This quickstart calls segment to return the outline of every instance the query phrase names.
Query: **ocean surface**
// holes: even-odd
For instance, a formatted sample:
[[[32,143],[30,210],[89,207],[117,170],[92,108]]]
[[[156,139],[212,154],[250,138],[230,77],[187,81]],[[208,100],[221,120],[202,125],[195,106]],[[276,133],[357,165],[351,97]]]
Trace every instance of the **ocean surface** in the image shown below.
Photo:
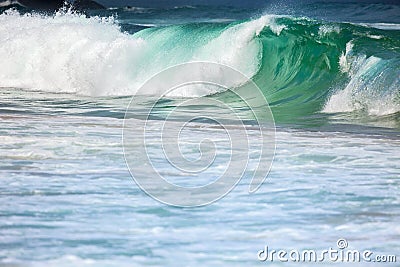
[[[350,249],[371,250],[376,255],[400,255],[400,6],[396,4],[340,3],[319,2],[305,5],[272,5],[266,8],[245,8],[221,6],[125,7],[77,13],[65,8],[53,14],[14,9],[2,10],[0,20],[0,266],[313,266],[319,263],[259,262],[257,252],[265,248],[291,250],[337,248],[337,239],[345,238]],[[232,92],[239,91],[246,94],[246,85],[256,84],[270,106],[257,106],[257,112],[273,115],[275,154],[267,179],[255,193],[249,194],[249,184],[255,164],[251,157],[246,168],[242,169],[243,177],[228,195],[210,204],[199,207],[174,207],[161,203],[142,191],[132,178],[125,159],[122,134],[126,113],[134,128],[146,120],[151,128],[146,137],[150,145],[145,152],[152,157],[152,167],[178,185],[191,187],[210,183],[224,171],[224,163],[240,166],[241,162],[232,156],[242,153],[243,148],[229,145],[226,130],[240,137],[245,127],[251,156],[256,155],[260,128],[271,131],[271,120],[256,121],[248,113],[248,107],[233,99]],[[156,74],[167,68],[189,62],[209,62],[218,63],[243,73],[250,80],[233,82],[230,88],[215,88],[201,85],[175,91],[154,101],[159,94],[159,87],[140,92],[139,88]],[[177,151],[190,161],[201,157],[200,140],[211,139],[216,143],[217,155],[215,162],[197,176],[189,171],[178,173],[155,140],[168,117],[183,101],[190,101],[173,120],[172,126],[188,121]],[[233,104],[242,117],[240,121],[230,120],[231,114],[210,103]],[[396,263],[341,263],[334,265],[377,266],[396,266]],[[215,77],[223,82],[232,79],[216,72]],[[131,138],[139,141],[144,138],[139,130]],[[140,175],[151,175],[144,166]],[[152,108],[151,117],[144,112]],[[188,69],[189,74],[200,70]]]

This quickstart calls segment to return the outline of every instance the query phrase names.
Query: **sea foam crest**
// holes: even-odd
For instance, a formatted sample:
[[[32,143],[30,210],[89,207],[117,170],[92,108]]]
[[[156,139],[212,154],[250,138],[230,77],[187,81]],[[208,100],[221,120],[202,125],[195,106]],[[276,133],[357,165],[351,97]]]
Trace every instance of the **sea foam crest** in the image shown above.
[[[258,72],[262,46],[255,38],[264,28],[269,26],[277,35],[285,28],[276,24],[273,17],[267,15],[255,20],[218,29],[217,34],[201,36],[206,42],[191,49],[186,49],[189,54],[184,56],[179,48],[172,50],[165,51],[164,46],[167,39],[162,34],[150,43],[146,32],[139,37],[122,32],[114,18],[89,17],[69,10],[63,9],[51,16],[36,14],[29,14],[21,15],[16,11],[10,10],[0,15],[0,40],[2,44],[0,48],[0,86],[40,90],[59,93],[71,93],[96,96],[113,95],[133,95],[141,85],[151,77],[166,68],[174,65],[191,61],[209,61],[227,65],[243,73],[250,78]],[[175,91],[173,95],[182,96],[195,96],[216,93],[213,91],[190,89],[186,89],[182,91]],[[231,80],[230,86],[236,87],[245,81],[236,81],[230,77],[221,77],[221,84],[227,84],[225,80]],[[169,40],[179,40],[180,36],[172,35]],[[176,34],[172,29],[169,34]]]
[[[140,51],[145,48],[145,40],[134,38],[121,32],[119,27],[112,18],[87,17],[70,11],[61,10],[52,16],[47,16],[36,14],[30,14],[22,15],[15,11],[8,11],[0,16],[0,39],[2,43],[0,50],[0,56],[2,60],[0,67],[1,86],[16,87],[56,92],[63,92],[94,95],[112,94],[113,88],[125,88],[132,82],[127,74],[131,63],[140,59]]]
[[[353,52],[354,43],[348,42],[346,46],[346,50],[341,56],[339,60],[339,64],[341,71],[350,77],[344,89],[338,90],[329,98],[323,109],[323,112],[330,113],[360,111],[375,116],[382,116],[396,113],[400,111],[400,103],[398,97],[398,90],[400,83],[399,70],[392,67],[396,64],[385,58],[385,60],[375,56],[355,55]]]

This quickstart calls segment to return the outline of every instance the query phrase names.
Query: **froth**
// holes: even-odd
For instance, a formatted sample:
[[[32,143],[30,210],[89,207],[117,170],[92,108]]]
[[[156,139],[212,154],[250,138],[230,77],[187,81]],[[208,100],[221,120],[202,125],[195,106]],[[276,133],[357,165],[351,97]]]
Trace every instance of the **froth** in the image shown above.
[[[347,74],[349,77],[348,81],[344,89],[337,90],[328,100],[324,107],[323,112],[330,113],[348,112],[357,111],[365,112],[370,115],[377,116],[389,115],[400,111],[400,102],[396,101],[400,80],[398,70],[394,69],[390,60],[372,56],[368,57],[365,55],[355,55],[352,50],[354,45],[350,41],[346,46],[346,51],[341,56],[339,60],[339,64],[342,72]]]
[[[182,38],[173,26],[161,30],[163,34],[151,33],[146,36],[147,32],[132,35],[122,32],[114,18],[89,17],[63,9],[52,16],[33,14],[22,15],[13,10],[0,14],[0,39],[2,43],[0,50],[0,86],[40,90],[54,92],[71,93],[96,96],[115,95],[133,95],[146,80],[167,67],[191,61],[209,61],[227,65],[243,73],[250,78],[257,73],[263,46],[254,39],[264,27],[269,26],[278,33],[283,29],[274,24],[272,17],[265,16],[260,19],[234,25],[224,26],[211,34],[199,32],[206,41],[190,49],[184,49],[184,42],[178,44],[176,49],[166,50],[165,45],[166,40],[178,40]],[[175,92],[180,96],[194,96],[215,93],[215,88],[209,91],[192,88],[188,90]],[[231,80],[230,86],[237,86],[245,81]],[[221,83],[225,84],[231,77],[221,77]],[[170,35],[167,39],[164,34]]]

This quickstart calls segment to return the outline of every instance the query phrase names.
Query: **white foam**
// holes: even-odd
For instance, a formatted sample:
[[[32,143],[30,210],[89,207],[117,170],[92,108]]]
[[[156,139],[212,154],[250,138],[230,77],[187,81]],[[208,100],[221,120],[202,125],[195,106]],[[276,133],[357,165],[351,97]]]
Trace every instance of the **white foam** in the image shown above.
[[[210,61],[224,64],[240,71],[248,77],[255,75],[258,70],[262,46],[254,37],[258,35],[264,27],[268,26],[278,35],[285,27],[275,23],[272,16],[264,16],[259,19],[229,27],[217,37],[208,41],[206,45],[197,47],[188,55],[182,56],[178,48],[173,51],[164,51],[162,47],[165,37],[161,36],[156,41],[160,43],[161,47],[157,44],[150,44],[146,38],[142,38],[122,32],[113,18],[88,17],[66,10],[61,11],[52,16],[33,14],[22,15],[15,11],[10,10],[0,15],[0,40],[2,44],[0,48],[0,87],[12,87],[39,90],[60,93],[73,93],[83,95],[99,96],[112,95],[132,95],[148,79],[160,71],[173,65],[191,61]],[[194,96],[213,92],[191,90],[190,92],[179,92],[183,96]]]
[[[370,34],[372,35],[367,35],[369,38],[378,40],[384,38],[383,36],[379,35],[374,35]]]
[[[400,103],[396,102],[396,94],[400,81],[399,76],[393,80],[388,84],[388,76],[391,76],[386,66],[387,62],[378,57],[372,56],[368,57],[364,55],[354,55],[353,50],[353,43],[349,42],[346,46],[346,51],[340,56],[339,63],[341,71],[349,75],[349,81],[344,89],[338,90],[331,96],[323,108],[323,112],[332,113],[359,111],[367,112],[369,115],[382,116],[392,114],[400,111]]]
[[[64,92],[88,95],[96,95],[113,94],[114,88],[127,88],[131,81],[127,73],[129,65],[140,58],[140,52],[145,46],[144,40],[134,38],[121,32],[119,28],[115,23],[113,18],[90,18],[70,12],[59,12],[51,17],[30,14],[22,15],[15,11],[9,11],[0,16],[0,39],[2,43],[0,50],[0,57],[3,61],[0,65],[0,85],[4,87],[16,87],[56,92]]]
[[[325,25],[321,25],[319,28],[318,34],[321,36],[324,36],[330,33],[340,33],[340,27],[338,26]]]
[[[346,44],[346,49],[344,53],[342,53],[339,59],[339,64],[340,70],[344,73],[348,72],[350,69],[350,63],[348,60],[348,59],[351,55],[353,46],[354,46],[352,42],[351,41]]]
[[[392,23],[361,23],[360,25],[368,27],[370,27],[385,30],[399,30],[400,28],[400,24]]]

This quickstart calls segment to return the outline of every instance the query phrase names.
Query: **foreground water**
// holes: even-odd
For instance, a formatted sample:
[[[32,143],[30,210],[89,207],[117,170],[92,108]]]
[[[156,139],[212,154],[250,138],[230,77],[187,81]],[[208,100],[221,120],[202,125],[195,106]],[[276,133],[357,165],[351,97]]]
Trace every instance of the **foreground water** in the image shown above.
[[[132,8],[103,11],[94,15],[107,16],[116,12],[119,20],[87,17],[66,11],[53,15],[22,15],[14,10],[0,15],[1,64],[0,71],[0,266],[219,266],[288,265],[277,261],[260,263],[256,254],[267,245],[276,250],[337,248],[337,239],[346,238],[350,249],[370,250],[376,255],[396,255],[400,260],[400,179],[399,83],[400,37],[396,5],[332,5],[327,5],[323,16],[316,5],[290,15],[312,15],[324,21],[301,17],[260,15],[261,11],[224,8],[186,7],[163,9]],[[195,208],[175,208],[158,202],[147,195],[134,183],[126,165],[122,145],[123,120],[127,106],[138,86],[153,74],[169,66],[195,60],[206,60],[225,64],[241,71],[258,84],[269,102],[276,121],[276,151],[269,177],[255,194],[248,193],[250,175],[247,171],[232,192],[213,204]],[[224,140],[226,133],[210,121],[192,121],[185,127],[184,140],[180,148],[188,159],[199,158],[199,150],[190,142],[205,139]],[[193,186],[209,182],[222,171],[218,168],[194,179],[193,175],[177,176],[156,144],[148,149],[158,170],[180,185]],[[166,97],[155,109],[156,116],[150,120],[155,137],[166,116],[180,102]],[[227,92],[202,89],[184,91],[172,97],[191,99],[204,94],[224,102],[233,101]],[[130,111],[138,125],[155,92],[149,91]],[[197,104],[186,108],[189,117],[214,112],[224,118],[215,106]],[[222,142],[219,147],[217,164],[231,161],[231,154],[243,153]],[[257,130],[248,126],[248,140],[257,140]],[[232,132],[241,133],[239,126],[231,123]],[[349,11],[340,17],[332,15],[342,10]],[[257,147],[252,146],[249,152],[256,153]],[[302,266],[316,263],[296,263]],[[184,113],[178,120],[187,119]]]
[[[50,95],[10,89],[1,91],[1,184],[0,257],[2,264],[13,263],[62,266],[81,265],[97,266],[188,265],[252,265],[257,263],[257,252],[266,245],[276,249],[325,249],[336,246],[336,239],[345,237],[353,249],[369,249],[382,254],[398,254],[400,229],[398,225],[400,211],[399,176],[400,144],[398,131],[383,128],[340,126],[324,131],[306,130],[278,126],[276,136],[277,150],[273,166],[267,181],[256,194],[247,194],[248,181],[244,180],[225,198],[209,206],[191,209],[169,207],[150,198],[135,185],[126,167],[121,146],[122,114],[129,98],[101,99],[78,98],[65,95]],[[227,147],[220,155],[228,157],[231,152]],[[212,133],[216,138],[223,133],[212,128]],[[199,135],[197,127],[190,128],[194,135]]]

